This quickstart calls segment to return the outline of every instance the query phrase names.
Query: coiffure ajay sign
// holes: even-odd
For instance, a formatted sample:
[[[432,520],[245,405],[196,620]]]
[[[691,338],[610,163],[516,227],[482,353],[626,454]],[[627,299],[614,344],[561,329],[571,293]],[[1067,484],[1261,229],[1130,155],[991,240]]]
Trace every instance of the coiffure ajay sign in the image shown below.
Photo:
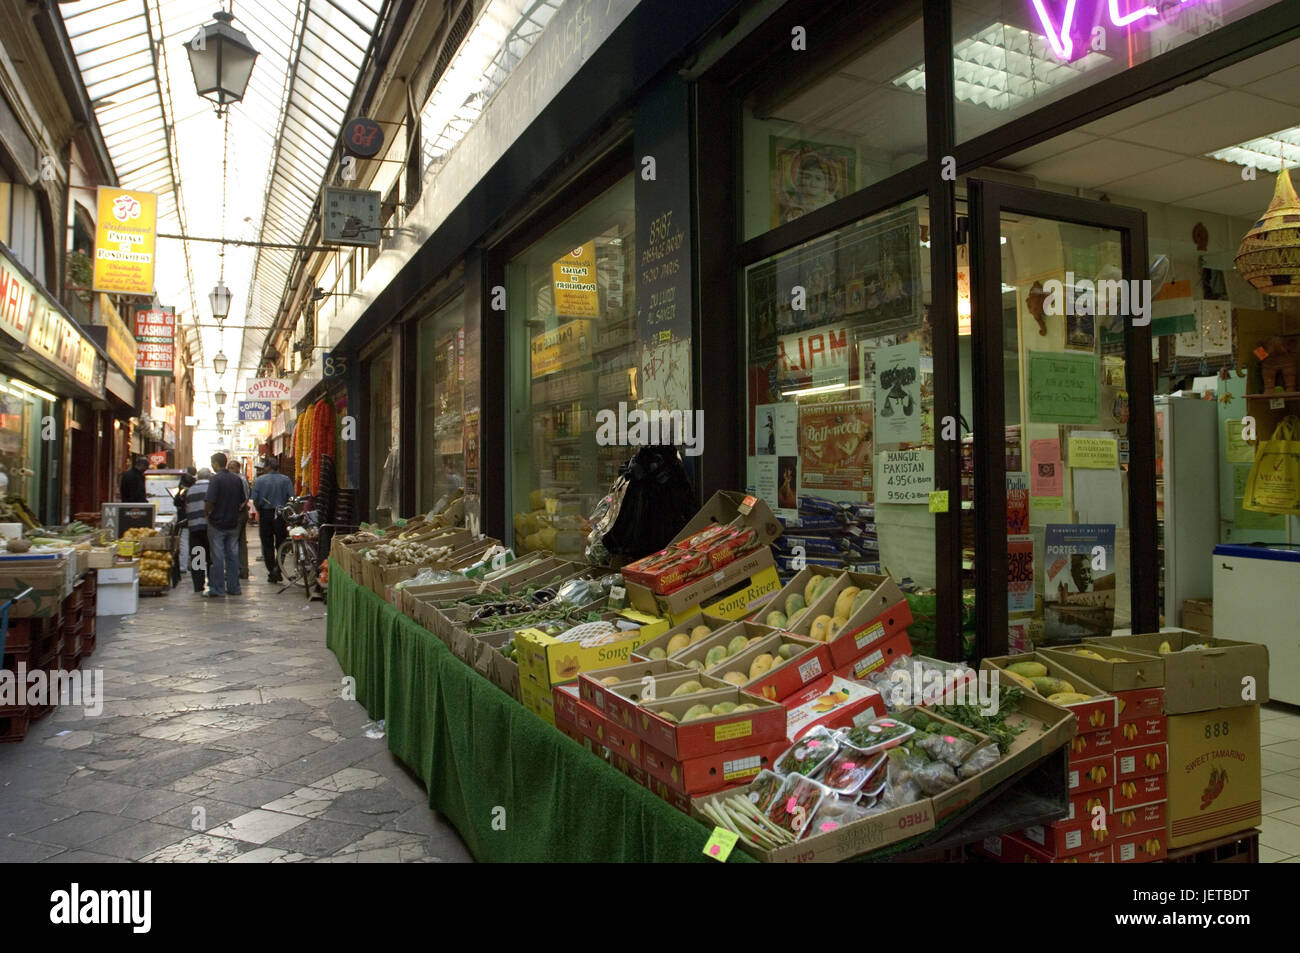
[[[1108,29],[1151,29],[1174,21],[1188,8],[1211,0],[1027,0],[1031,5],[1044,35],[1056,56],[1068,62],[1094,49],[1105,49],[1105,46],[1094,46]]]

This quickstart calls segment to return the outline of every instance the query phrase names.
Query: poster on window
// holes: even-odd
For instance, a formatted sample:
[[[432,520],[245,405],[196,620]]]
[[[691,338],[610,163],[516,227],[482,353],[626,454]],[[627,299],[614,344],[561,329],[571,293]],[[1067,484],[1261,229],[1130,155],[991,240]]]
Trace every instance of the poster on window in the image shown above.
[[[814,494],[830,491],[852,491],[865,497],[871,486],[870,468],[873,443],[872,430],[872,404],[868,401],[812,403],[799,406],[800,459],[802,472],[800,485],[804,491]]]
[[[1115,526],[1111,524],[1047,524],[1045,531],[1044,579],[1045,633],[1049,640],[1063,640],[1084,635],[1109,634],[1112,628],[1116,601],[1115,546]]]
[[[875,421],[876,441],[881,444],[915,443],[921,441],[921,411],[920,344],[916,341],[877,349],[872,352],[875,387]]]
[[[771,228],[798,218],[856,191],[856,153],[853,147],[778,137],[770,137],[770,161],[773,185],[771,200]]]
[[[1008,557],[1008,613],[1032,611],[1034,607],[1034,541],[1032,535],[1011,535],[1007,537]]]
[[[753,425],[751,432],[754,436],[753,452],[758,455],[793,457],[798,455],[799,407],[795,402],[778,403],[758,405],[755,409]]]

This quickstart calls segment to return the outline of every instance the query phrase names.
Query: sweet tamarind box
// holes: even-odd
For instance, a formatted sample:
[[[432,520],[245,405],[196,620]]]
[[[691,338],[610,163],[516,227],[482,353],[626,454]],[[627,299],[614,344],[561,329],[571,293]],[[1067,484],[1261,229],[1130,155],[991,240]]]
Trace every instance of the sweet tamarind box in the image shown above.
[[[1257,827],[1261,820],[1261,786],[1260,711],[1258,704],[1175,715],[1168,717],[1168,846],[1177,848]]]

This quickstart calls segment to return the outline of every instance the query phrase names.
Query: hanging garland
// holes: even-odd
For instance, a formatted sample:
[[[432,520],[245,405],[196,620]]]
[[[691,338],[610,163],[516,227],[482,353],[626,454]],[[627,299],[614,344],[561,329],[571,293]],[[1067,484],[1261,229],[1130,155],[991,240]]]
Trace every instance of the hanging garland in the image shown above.
[[[322,464],[326,454],[333,456],[335,451],[335,418],[333,404],[327,399],[322,398],[312,409],[311,455],[309,472],[310,492],[313,496],[320,493]]]

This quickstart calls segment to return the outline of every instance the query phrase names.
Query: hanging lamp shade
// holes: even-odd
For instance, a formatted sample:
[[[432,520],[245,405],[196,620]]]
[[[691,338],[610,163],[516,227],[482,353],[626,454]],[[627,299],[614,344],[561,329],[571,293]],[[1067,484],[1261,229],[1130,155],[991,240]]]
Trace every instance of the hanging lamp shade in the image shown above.
[[[227,395],[224,389],[219,388],[214,394],[214,398],[217,404],[220,405],[224,404],[227,397]]]
[[[229,12],[219,11],[213,15],[215,22],[204,25],[186,45],[196,89],[199,95],[215,102],[219,116],[230,103],[240,102],[244,96],[258,53],[249,42],[246,34],[232,26],[233,17]]]
[[[228,360],[224,354],[224,352],[219,350],[218,354],[213,358],[213,366],[214,370],[217,375],[222,375],[228,367]]]
[[[1244,237],[1234,261],[1238,270],[1260,293],[1272,295],[1300,295],[1300,202],[1287,169],[1283,167],[1279,172],[1272,201],[1260,218]]]

